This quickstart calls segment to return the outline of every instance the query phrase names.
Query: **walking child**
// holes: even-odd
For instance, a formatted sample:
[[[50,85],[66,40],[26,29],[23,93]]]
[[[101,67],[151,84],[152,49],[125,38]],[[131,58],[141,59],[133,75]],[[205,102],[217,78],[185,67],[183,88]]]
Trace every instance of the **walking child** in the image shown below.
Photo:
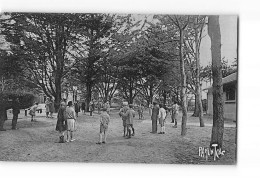
[[[108,109],[104,108],[103,107],[102,112],[100,116],[100,129],[99,138],[99,142],[97,142],[97,144],[106,143],[108,128],[109,123],[110,121],[110,117],[107,112],[107,110]],[[104,136],[104,140],[102,142],[102,135]]]

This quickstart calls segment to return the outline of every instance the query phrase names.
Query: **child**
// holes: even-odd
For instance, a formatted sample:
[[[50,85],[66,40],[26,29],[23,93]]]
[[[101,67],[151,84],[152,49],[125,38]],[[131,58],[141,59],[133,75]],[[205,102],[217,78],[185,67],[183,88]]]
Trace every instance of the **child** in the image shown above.
[[[132,136],[136,135],[135,134],[135,131],[133,125],[133,120],[135,116],[135,111],[133,110],[133,106],[131,103],[129,106],[130,110],[129,108],[125,114],[122,114],[122,115],[127,117],[126,124],[127,125],[128,139],[131,138],[131,132],[130,128],[131,128],[133,133]]]
[[[31,114],[31,122],[36,121],[35,119],[36,113],[36,111],[38,107],[38,103],[35,103],[35,105],[31,107],[30,111],[29,112],[30,116]]]
[[[174,105],[172,107],[172,122],[170,123],[174,123],[176,124],[172,127],[177,128],[177,119],[179,111],[179,107],[177,103],[178,102],[174,102]]]
[[[126,130],[127,128],[126,121],[128,117],[127,116],[123,116],[123,114],[125,114],[129,108],[128,106],[128,102],[123,102],[123,106],[120,110],[119,112],[119,116],[122,117],[123,125],[124,134],[123,137],[127,136],[126,135]]]
[[[102,112],[100,116],[100,131],[99,138],[99,142],[95,143],[98,144],[104,143],[105,144],[106,142],[108,127],[110,119],[110,117],[107,112],[107,110],[108,109],[104,108],[103,107]],[[102,140],[102,134],[104,134],[104,139],[102,143]]]
[[[67,142],[71,142],[75,140],[74,138],[73,140],[73,133],[75,130],[75,129],[76,113],[73,107],[72,102],[73,101],[69,101],[68,104],[68,108],[67,106],[66,111],[67,127]]]
[[[162,104],[159,104],[159,108],[160,107],[158,116],[159,122],[161,128],[161,132],[158,133],[160,134],[165,134],[165,124],[166,114],[166,110],[164,109]]]

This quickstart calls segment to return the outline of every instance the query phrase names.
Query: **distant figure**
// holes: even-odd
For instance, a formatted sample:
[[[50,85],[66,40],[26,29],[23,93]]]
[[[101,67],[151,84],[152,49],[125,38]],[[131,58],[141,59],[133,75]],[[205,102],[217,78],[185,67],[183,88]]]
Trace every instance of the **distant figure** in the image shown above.
[[[78,117],[79,109],[79,104],[77,100],[74,105],[76,116],[77,117]]]
[[[107,113],[110,114],[110,105],[108,101],[104,104],[104,108],[108,109],[107,110]]]
[[[13,112],[12,126],[12,130],[16,130],[18,128],[16,128],[19,112],[20,114],[20,107],[18,98],[17,97],[14,101],[13,99],[13,105],[12,103],[13,108],[12,106]]]
[[[85,102],[83,101],[81,106],[82,110],[82,112],[85,116]]]
[[[179,107],[176,101],[175,101],[173,106],[172,107],[172,117],[171,115],[172,119],[172,122],[170,123],[174,123],[176,124],[172,127],[177,128],[177,119],[179,111]]]
[[[92,99],[89,104],[90,116],[92,116],[94,109],[94,103]]]
[[[160,107],[158,116],[159,122],[161,128],[161,132],[160,130],[159,134],[165,134],[165,123],[166,115],[166,111],[161,103],[160,105],[159,103],[159,107]]]
[[[143,105],[140,104],[138,107],[138,111],[139,119],[143,119],[143,113],[144,109]]]
[[[102,105],[100,101],[99,100],[97,104],[98,114],[100,114],[101,109]]]
[[[126,112],[125,114],[121,114],[126,117],[127,117],[126,123],[127,127],[127,131],[128,139],[135,135],[135,131],[133,126],[133,122],[135,115],[135,111],[133,109],[133,104],[131,104],[130,103],[129,108]],[[131,135],[131,128],[132,130],[133,133]]]
[[[63,143],[65,142],[64,138],[64,134],[67,129],[66,114],[66,104],[65,102],[61,102],[60,107],[58,111],[57,119],[56,130],[57,131],[59,131],[60,135],[59,139],[60,137],[60,139],[59,143]]]
[[[152,117],[151,115],[152,125],[152,132],[150,133],[157,133],[157,123],[159,112],[159,107],[157,103],[158,102],[153,102]]]
[[[107,110],[108,109],[104,108],[103,107],[102,112],[100,116],[100,129],[99,138],[99,142],[97,142],[97,144],[106,143],[108,128],[109,123],[110,121],[110,117],[107,112]],[[104,139],[102,142],[102,135],[104,135]]]
[[[55,110],[54,105],[54,101],[52,98],[50,101],[50,105],[49,103],[50,107],[50,118],[53,118],[53,114]]]
[[[36,121],[35,119],[36,113],[36,111],[38,107],[38,103],[34,103],[36,104],[32,106],[29,112],[29,113],[31,116],[31,122]]]
[[[50,101],[49,97],[47,97],[45,102],[46,114],[46,118],[49,118],[50,106]]]
[[[151,104],[149,104],[149,114],[151,117],[153,105]]]
[[[73,107],[72,102],[73,101],[69,101],[68,103],[68,107],[66,109],[67,126],[67,142],[71,142],[75,140],[73,137],[73,133],[75,130],[76,114],[76,113]]]
[[[128,132],[127,131],[127,126],[126,121],[128,117],[129,116],[123,116],[123,114],[125,114],[129,108],[128,106],[128,102],[123,102],[123,106],[120,110],[119,112],[119,116],[122,117],[123,126],[123,130],[124,132],[123,137],[125,137]]]

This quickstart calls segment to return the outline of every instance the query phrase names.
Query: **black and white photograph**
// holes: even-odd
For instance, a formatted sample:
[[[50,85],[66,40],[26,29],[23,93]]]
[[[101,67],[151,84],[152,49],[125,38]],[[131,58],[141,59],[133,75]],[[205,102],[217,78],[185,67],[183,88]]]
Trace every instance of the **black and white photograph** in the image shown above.
[[[230,15],[174,15],[142,14],[61,13],[24,13],[6,12],[1,14],[1,145],[0,160],[5,161],[63,162],[147,163],[166,164],[236,164],[237,118],[236,114],[237,94],[237,29],[238,17]]]
[[[115,10],[103,11],[99,9],[78,10],[44,10],[20,11],[16,9],[2,9],[0,17],[0,165],[17,163],[45,164],[58,165],[115,166],[137,167],[148,166],[166,166],[170,169],[180,165],[202,167],[236,167],[241,163],[238,154],[244,147],[240,140],[245,125],[240,126],[240,120],[249,122],[254,132],[255,128],[250,116],[252,111],[247,109],[248,117],[241,117],[240,97],[241,85],[240,80],[245,73],[240,67],[244,59],[240,58],[241,45],[240,38],[240,21],[244,16],[233,11],[195,12],[165,11],[139,11]],[[254,104],[248,103],[249,108]]]

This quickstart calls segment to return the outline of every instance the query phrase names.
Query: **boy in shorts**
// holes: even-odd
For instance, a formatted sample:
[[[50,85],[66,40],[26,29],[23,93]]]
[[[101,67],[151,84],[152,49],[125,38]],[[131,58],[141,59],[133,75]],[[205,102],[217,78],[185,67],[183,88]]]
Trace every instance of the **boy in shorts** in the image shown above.
[[[103,144],[107,143],[106,142],[108,127],[110,119],[110,117],[107,112],[107,110],[108,109],[104,108],[103,107],[102,112],[100,116],[100,127],[99,142],[97,144],[105,143]],[[102,134],[104,135],[104,139],[102,143]]]
[[[126,121],[128,117],[127,116],[123,116],[123,114],[125,114],[129,108],[128,106],[128,102],[123,102],[123,107],[121,108],[119,112],[119,116],[122,117],[123,125],[123,129],[124,133],[123,137],[127,136],[126,135],[126,130],[127,128]]]

